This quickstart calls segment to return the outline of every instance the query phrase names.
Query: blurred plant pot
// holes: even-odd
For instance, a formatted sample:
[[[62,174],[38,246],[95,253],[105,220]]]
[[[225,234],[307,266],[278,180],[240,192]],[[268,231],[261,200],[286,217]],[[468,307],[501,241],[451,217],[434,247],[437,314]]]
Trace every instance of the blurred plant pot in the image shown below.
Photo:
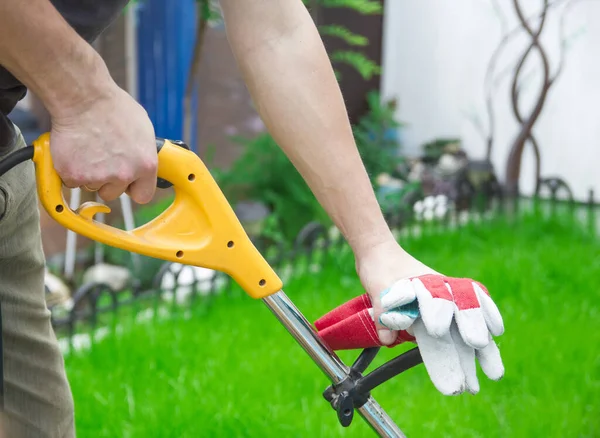
[[[270,211],[266,204],[258,201],[243,201],[236,203],[235,212],[246,232],[251,237],[255,237],[261,235],[265,224],[265,221],[271,212]]]
[[[391,142],[398,143],[399,141],[399,135],[398,128],[394,127],[389,127],[384,129],[383,136],[383,140]],[[372,142],[378,139],[379,132],[372,130],[368,132],[368,137]]]
[[[376,192],[379,198],[382,199],[390,195],[400,192],[403,188],[405,184],[402,180],[395,178],[390,175],[386,173],[382,173],[377,176],[376,180],[377,188]]]

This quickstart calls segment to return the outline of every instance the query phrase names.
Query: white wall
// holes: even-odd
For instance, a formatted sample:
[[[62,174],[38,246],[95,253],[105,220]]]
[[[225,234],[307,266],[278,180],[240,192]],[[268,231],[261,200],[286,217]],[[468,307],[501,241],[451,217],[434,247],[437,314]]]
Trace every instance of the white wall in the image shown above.
[[[402,132],[406,152],[415,153],[423,143],[438,137],[460,137],[468,154],[481,159],[485,153],[485,142],[472,121],[479,117],[486,133],[488,128],[484,92],[484,79],[490,58],[501,38],[503,16],[510,30],[517,25],[517,18],[510,0],[496,0],[503,8],[500,16],[494,8],[494,0],[386,0],[382,88],[383,97],[398,98],[398,119],[409,124]],[[575,1],[565,17],[565,33],[570,42],[562,74],[552,88],[534,130],[542,155],[542,176],[559,175],[568,181],[578,199],[586,199],[590,188],[600,195],[600,49],[600,2],[589,0]],[[510,85],[512,74],[502,75],[502,70],[511,72],[529,40],[523,30],[504,50],[496,69],[501,81],[496,89],[494,103],[496,130],[493,161],[500,180],[504,179],[509,147],[518,132],[518,125],[513,115],[510,102]],[[560,56],[559,19],[562,6],[550,11],[542,36],[552,72],[556,70]],[[526,65],[529,79],[524,85],[521,108],[526,115],[539,94],[542,76],[541,60],[536,53]],[[527,147],[522,167],[521,186],[524,192],[531,193],[534,179],[532,155]],[[520,0],[527,5],[525,15],[532,18],[543,1]]]

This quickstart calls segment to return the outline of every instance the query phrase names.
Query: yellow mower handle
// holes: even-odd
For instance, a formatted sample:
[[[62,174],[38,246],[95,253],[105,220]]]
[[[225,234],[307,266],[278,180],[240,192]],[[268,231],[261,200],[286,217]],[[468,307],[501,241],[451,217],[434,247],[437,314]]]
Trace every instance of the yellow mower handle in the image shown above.
[[[95,221],[93,216],[97,213],[110,213],[110,207],[96,202],[85,202],[75,211],[71,210],[63,195],[62,182],[54,167],[50,151],[50,136],[47,132],[34,141],[33,161],[35,165],[38,192],[42,205],[51,217],[67,229],[98,242],[114,247],[154,258],[221,271],[231,276],[252,298],[260,299],[278,292],[282,287],[282,282],[251,241],[221,190],[207,168],[197,154],[168,140],[157,142],[158,152],[158,177],[174,186],[175,197],[173,203],[161,214],[151,221],[130,231],[126,231]]]

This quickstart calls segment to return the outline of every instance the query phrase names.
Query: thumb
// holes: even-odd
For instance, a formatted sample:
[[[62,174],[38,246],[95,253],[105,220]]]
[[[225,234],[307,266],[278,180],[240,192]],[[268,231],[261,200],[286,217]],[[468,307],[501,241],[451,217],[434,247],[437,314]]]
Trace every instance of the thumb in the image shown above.
[[[372,312],[370,312],[377,331],[380,342],[384,345],[389,345],[393,343],[396,339],[398,335],[398,331],[391,330],[383,325],[380,321],[380,318],[383,312],[380,295],[379,293],[374,294],[374,293],[369,292],[370,297],[372,305]]]

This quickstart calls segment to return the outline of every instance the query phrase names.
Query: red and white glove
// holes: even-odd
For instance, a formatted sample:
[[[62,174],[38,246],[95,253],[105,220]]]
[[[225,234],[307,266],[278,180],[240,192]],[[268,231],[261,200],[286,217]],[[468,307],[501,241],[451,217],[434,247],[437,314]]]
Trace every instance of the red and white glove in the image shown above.
[[[416,342],[431,380],[436,388],[445,395],[455,395],[467,391],[474,394],[480,390],[476,373],[475,358],[479,361],[482,369],[488,378],[498,381],[504,374],[504,368],[498,348],[492,337],[502,335],[504,331],[503,321],[499,311],[484,286],[474,280],[454,278],[436,274],[430,274],[399,281],[382,293],[381,302],[383,310],[379,323],[398,333],[396,340],[389,348],[407,341]],[[320,336],[335,350],[381,346],[372,318],[373,314],[369,297],[365,294],[352,300],[330,312],[315,323]]]
[[[474,394],[480,390],[476,372],[475,358],[479,361],[484,373],[492,380],[499,380],[504,374],[504,368],[498,348],[492,336],[501,336],[504,331],[503,320],[498,308],[483,285],[476,281],[464,278],[453,278],[441,275],[432,274],[399,281],[382,294],[381,301],[383,312],[379,322],[391,330],[405,330],[414,336],[419,347],[424,364],[435,386],[444,394],[458,394],[466,390]],[[418,305],[418,313],[414,309],[415,300]]]

